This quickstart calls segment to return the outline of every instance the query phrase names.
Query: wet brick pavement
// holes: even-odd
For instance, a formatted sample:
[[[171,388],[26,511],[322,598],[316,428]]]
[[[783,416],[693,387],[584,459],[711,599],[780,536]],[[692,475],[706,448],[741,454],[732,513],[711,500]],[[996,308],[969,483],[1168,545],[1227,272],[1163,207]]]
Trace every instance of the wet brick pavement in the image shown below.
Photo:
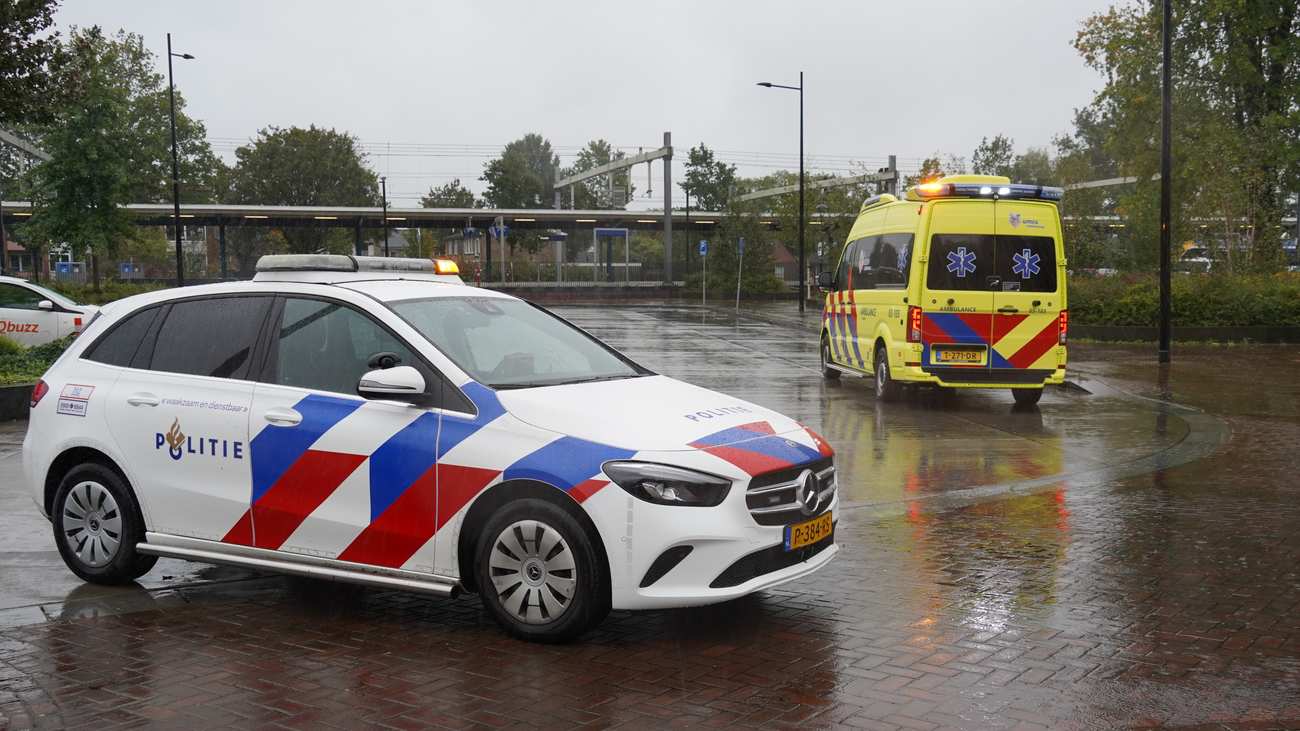
[[[1070,728],[1161,725],[1224,728],[1300,728],[1300,486],[1295,483],[1299,357],[1295,349],[1181,349],[1173,369],[1159,378],[1148,347],[1076,346],[1071,378],[1086,387],[1050,393],[1035,412],[1014,412],[1008,393],[919,394],[897,403],[876,404],[861,380],[827,385],[817,377],[810,325],[779,314],[760,320],[660,305],[640,308],[565,308],[561,311],[657,370],[781,409],[821,430],[838,450],[847,505],[840,518],[841,555],[819,574],[744,600],[700,609],[615,614],[581,642],[556,648],[505,639],[472,597],[448,600],[164,562],[139,587],[111,592],[71,581],[47,543],[26,546],[0,535],[0,728],[157,725],[190,727],[632,727]],[[48,535],[33,509],[6,501],[5,535]],[[0,432],[0,466],[9,498],[18,430]],[[1244,383],[1232,377],[1243,360],[1278,363]],[[1207,413],[1150,400],[1159,396],[1202,409]]]

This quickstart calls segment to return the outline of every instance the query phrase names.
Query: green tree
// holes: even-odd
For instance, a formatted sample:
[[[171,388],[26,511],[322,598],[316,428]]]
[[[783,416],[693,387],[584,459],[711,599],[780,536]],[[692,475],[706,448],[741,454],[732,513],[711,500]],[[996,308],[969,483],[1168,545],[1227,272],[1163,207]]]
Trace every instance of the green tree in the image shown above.
[[[479,208],[483,206],[471,190],[464,186],[459,179],[455,179],[450,182],[438,187],[431,187],[429,192],[420,199],[420,206],[427,208]]]
[[[1007,173],[1013,182],[1026,183],[1040,185],[1055,185],[1059,182],[1055,167],[1055,162],[1046,148],[1030,148],[1024,153],[1015,157]]]
[[[933,181],[946,175],[965,173],[965,159],[951,154],[941,157],[940,153],[936,151],[932,156],[924,159],[917,174],[904,177],[903,187],[907,188],[923,182]]]
[[[690,193],[692,206],[698,210],[717,211],[725,210],[733,189],[737,187],[736,167],[717,160],[712,150],[702,143],[690,149],[681,186]]]
[[[608,210],[626,207],[631,198],[634,187],[631,183],[630,170],[623,170],[589,179],[577,185],[573,195],[573,208]],[[579,151],[574,165],[560,172],[560,177],[568,177],[625,158],[626,153],[614,149],[610,143],[602,138],[591,141]]]
[[[131,202],[170,202],[172,197],[171,183],[170,104],[164,77],[155,69],[158,59],[146,49],[141,36],[123,31],[108,37],[98,26],[73,28],[65,42],[58,47],[50,64],[54,87],[46,99],[52,115],[71,113],[82,104],[78,76],[93,65],[123,90],[126,100],[126,114],[114,132],[127,162],[129,185],[128,196]],[[177,89],[176,96],[177,147],[183,203],[214,202],[223,165],[210,149],[204,125],[187,114],[185,96]],[[39,139],[53,127],[44,125],[36,131]]]
[[[559,166],[559,160],[549,141],[537,134],[531,133],[506,145],[501,156],[486,163],[482,179],[489,185],[483,197],[491,207],[522,209],[552,207],[554,186]]]
[[[75,37],[70,40],[74,52],[63,61],[59,78],[61,93],[80,102],[56,106],[50,129],[41,142],[51,158],[32,170],[34,214],[23,233],[30,240],[66,243],[77,253],[90,250],[94,287],[99,288],[98,263],[101,256],[115,254],[124,240],[130,239],[136,232],[123,205],[130,200],[130,156],[119,135],[129,120],[129,88],[92,54],[75,52],[86,39]]]
[[[307,128],[293,127],[287,128],[269,127],[260,131],[252,142],[236,149],[237,162],[230,175],[232,195],[236,202],[272,205],[319,206],[377,206],[379,196],[377,175],[370,169],[355,137],[345,132],[313,126]],[[286,227],[280,231],[290,252],[349,251],[351,247],[351,233],[339,229]]]
[[[1014,162],[1014,141],[998,133],[992,140],[986,137],[982,138],[981,142],[973,153],[971,163],[974,174],[1009,176]]]
[[[1181,241],[1202,235],[1192,216],[1222,221],[1220,231],[1206,233],[1231,267],[1270,269],[1280,264],[1280,212],[1287,192],[1300,187],[1300,15],[1300,0],[1237,2],[1233,0],[1189,0],[1175,4],[1173,40],[1174,235]],[[1121,174],[1137,178],[1137,184],[1119,194],[1118,206],[1126,212],[1129,236],[1135,237],[1135,266],[1154,266],[1159,184],[1151,179],[1159,169],[1161,18],[1158,4],[1132,2],[1086,18],[1074,44],[1087,64],[1105,74],[1106,84],[1093,101],[1089,116],[1107,121],[1102,138],[1092,142],[1104,151],[1098,155],[1114,159]]]
[[[0,0],[0,101],[0,124],[5,126],[38,122],[48,119],[49,109],[45,100],[52,83],[48,66],[58,45],[58,34],[50,31],[54,21],[53,14],[58,4],[57,0]]]

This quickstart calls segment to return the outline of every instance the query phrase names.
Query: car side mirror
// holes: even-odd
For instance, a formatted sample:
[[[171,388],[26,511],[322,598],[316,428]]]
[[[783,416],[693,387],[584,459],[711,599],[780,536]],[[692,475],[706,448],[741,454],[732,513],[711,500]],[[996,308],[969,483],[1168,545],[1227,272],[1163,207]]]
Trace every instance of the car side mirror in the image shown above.
[[[827,271],[823,271],[818,274],[817,281],[817,286],[820,291],[824,293],[828,293],[834,290],[835,286],[834,273]]]
[[[49,311],[54,309],[54,303],[50,300],[44,299],[39,301],[37,305],[38,309],[43,310]]]
[[[423,376],[417,369],[411,366],[397,366],[389,368],[369,371],[360,378],[357,387],[357,394],[369,399],[402,401],[414,404],[424,403],[428,398],[427,385]]]

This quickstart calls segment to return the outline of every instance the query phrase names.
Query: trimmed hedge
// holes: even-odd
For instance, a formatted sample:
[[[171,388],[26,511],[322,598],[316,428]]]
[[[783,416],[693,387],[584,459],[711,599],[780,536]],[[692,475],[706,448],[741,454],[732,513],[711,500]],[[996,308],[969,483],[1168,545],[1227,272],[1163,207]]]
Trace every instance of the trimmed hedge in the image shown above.
[[[154,283],[148,283],[113,280],[105,280],[101,282],[100,290],[96,292],[91,284],[54,281],[40,283],[58,292],[81,304],[101,305],[136,294],[164,289],[169,285]]]
[[[39,379],[70,344],[72,340],[72,336],[34,347],[25,347],[8,338],[0,337],[0,385],[31,383]]]
[[[1248,326],[1300,327],[1300,274],[1286,273],[1271,275],[1189,275],[1174,273],[1172,281],[1172,321],[1175,326],[1194,327]],[[1123,326],[1154,326],[1158,324],[1159,302],[1158,277],[1125,275],[1110,277],[1080,277],[1069,280],[1068,301],[1072,323],[1080,325]]]

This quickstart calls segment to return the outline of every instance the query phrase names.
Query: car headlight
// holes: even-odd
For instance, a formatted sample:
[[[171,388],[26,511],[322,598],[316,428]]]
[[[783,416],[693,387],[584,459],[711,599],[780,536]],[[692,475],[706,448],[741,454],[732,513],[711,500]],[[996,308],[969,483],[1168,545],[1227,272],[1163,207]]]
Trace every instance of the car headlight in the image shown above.
[[[667,465],[645,462],[617,461],[604,464],[603,472],[629,494],[648,502],[664,505],[695,506],[707,507],[720,505],[732,484],[729,480],[702,472]]]

